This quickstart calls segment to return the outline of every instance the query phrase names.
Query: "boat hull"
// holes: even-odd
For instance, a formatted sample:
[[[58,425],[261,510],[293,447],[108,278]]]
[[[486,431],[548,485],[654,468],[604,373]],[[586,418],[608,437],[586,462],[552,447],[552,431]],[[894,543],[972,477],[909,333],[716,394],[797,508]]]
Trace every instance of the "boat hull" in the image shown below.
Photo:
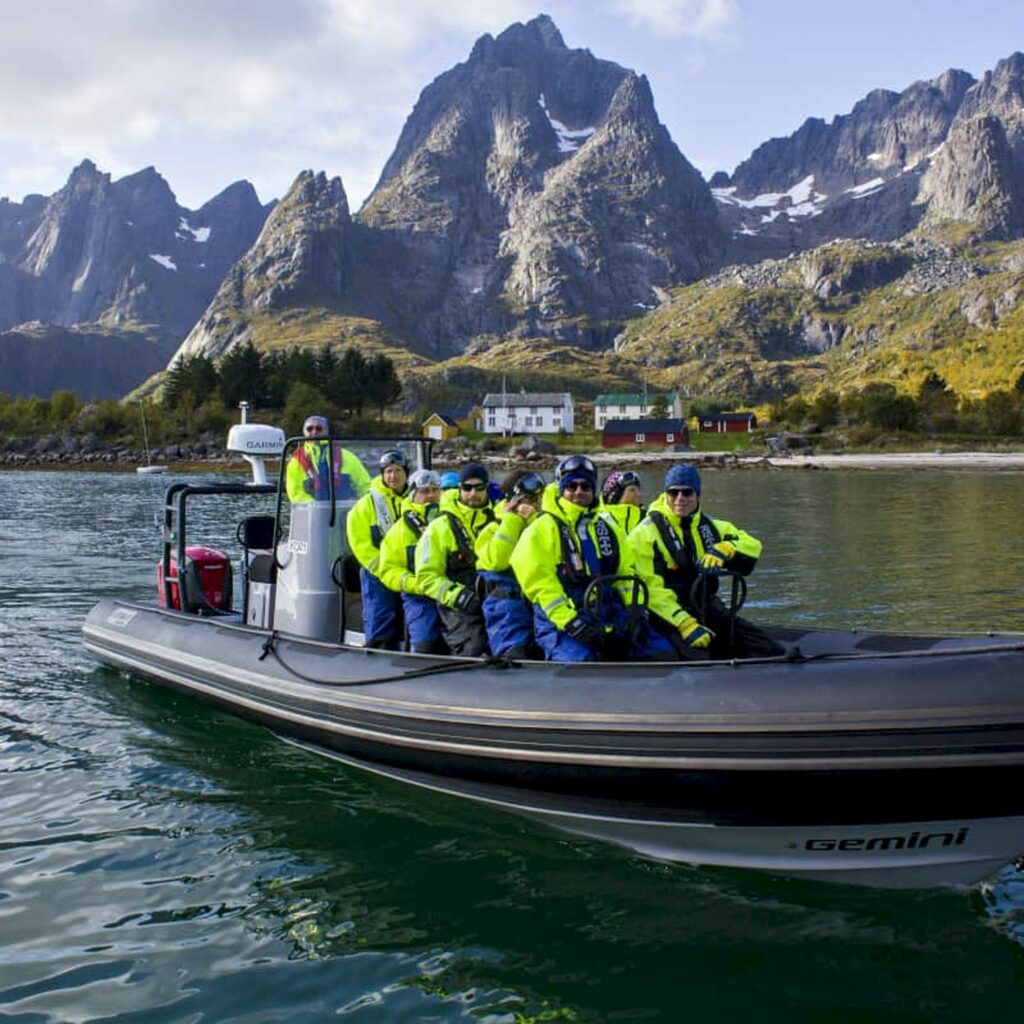
[[[1024,652],[998,637],[975,642],[940,640],[919,655],[874,637],[844,641],[875,652],[757,664],[528,666],[515,668],[364,650],[276,636],[228,622],[109,601],[96,606],[84,626],[86,647],[106,664],[200,697],[350,764],[416,785],[497,806],[568,831],[616,843],[653,857],[900,888],[976,882],[1024,851]],[[843,641],[821,633],[800,638],[805,650]]]

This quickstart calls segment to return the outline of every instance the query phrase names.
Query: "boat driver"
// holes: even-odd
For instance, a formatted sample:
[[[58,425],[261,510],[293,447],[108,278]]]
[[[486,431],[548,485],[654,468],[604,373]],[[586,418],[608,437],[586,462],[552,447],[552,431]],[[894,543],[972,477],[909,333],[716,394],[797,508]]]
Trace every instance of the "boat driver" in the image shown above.
[[[437,601],[444,639],[453,654],[465,657],[476,657],[488,653],[487,636],[477,584],[475,541],[481,530],[495,518],[488,499],[489,476],[485,467],[472,461],[460,469],[458,490],[443,492],[440,506],[442,514],[429,523],[417,545],[415,553],[416,574],[423,593]]]
[[[685,658],[688,648],[707,649],[712,658],[771,657],[786,653],[762,629],[740,616],[731,616],[717,593],[717,574],[723,571],[747,576],[754,568],[762,550],[761,541],[727,521],[710,517],[701,507],[701,478],[697,468],[688,462],[671,467],[665,475],[665,489],[651,505],[644,520],[629,534],[628,542],[638,569],[651,583],[650,610]],[[709,599],[695,606],[693,593],[694,583],[703,576]]]
[[[523,530],[509,561],[526,599],[534,605],[535,638],[547,660],[579,662],[608,659],[675,660],[673,645],[649,627],[642,601],[634,600],[636,588],[628,581],[591,585],[599,576],[637,575],[626,539],[616,519],[596,505],[597,472],[591,459],[577,454],[563,458],[556,469],[556,484],[544,490],[540,514]],[[588,607],[586,597],[589,591],[601,599]]]
[[[353,499],[362,496],[370,486],[369,473],[355,454],[334,441],[328,441],[329,422],[323,415],[309,415],[303,423],[303,435],[307,440],[297,446],[289,461],[286,472],[286,492],[292,504],[317,500],[329,501],[331,496],[331,486],[328,467],[333,469],[334,496],[336,500]],[[327,451],[329,444],[330,456]]]

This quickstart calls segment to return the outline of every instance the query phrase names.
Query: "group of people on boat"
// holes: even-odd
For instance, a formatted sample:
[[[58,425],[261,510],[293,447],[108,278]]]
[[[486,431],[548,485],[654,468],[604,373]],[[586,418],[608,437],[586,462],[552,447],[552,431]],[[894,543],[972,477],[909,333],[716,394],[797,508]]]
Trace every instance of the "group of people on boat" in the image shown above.
[[[305,438],[286,468],[286,486],[291,502],[354,497],[345,525],[349,549],[359,564],[365,646],[469,657],[543,658],[550,661],[655,660],[775,656],[785,653],[761,628],[735,614],[717,595],[719,574],[749,575],[761,554],[762,542],[730,522],[710,516],[701,507],[701,475],[692,463],[675,464],[665,474],[663,491],[644,509],[640,476],[630,470],[609,472],[599,491],[596,465],[584,454],[561,458],[551,484],[535,471],[514,471],[497,486],[481,463],[469,461],[455,474],[411,467],[400,449],[385,450],[372,480],[359,458],[339,445],[322,443],[329,426],[322,416],[310,416],[304,423]]]

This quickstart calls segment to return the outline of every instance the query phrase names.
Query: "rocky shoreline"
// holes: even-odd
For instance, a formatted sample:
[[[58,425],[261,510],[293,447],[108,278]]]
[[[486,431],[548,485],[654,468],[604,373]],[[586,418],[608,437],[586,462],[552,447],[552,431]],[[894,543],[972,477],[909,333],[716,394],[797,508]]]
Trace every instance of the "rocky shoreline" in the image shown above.
[[[736,469],[813,469],[906,470],[951,469],[1024,471],[1024,450],[1016,452],[952,451],[827,454],[768,453],[761,455],[714,452],[643,452],[617,450],[588,453],[600,470],[627,465],[656,469],[685,460],[707,468]],[[73,438],[48,438],[33,442],[9,442],[7,448],[0,451],[0,470],[132,472],[147,464],[146,453],[122,445],[103,447]],[[459,439],[454,443],[439,444],[434,451],[433,465],[440,470],[456,469],[470,459],[485,464],[497,475],[511,469],[528,466],[544,471],[553,470],[560,456],[552,443],[536,438],[510,450],[491,438],[474,443]],[[202,441],[193,444],[171,445],[151,451],[149,463],[166,466],[169,472],[248,472],[248,465],[236,454],[227,452],[222,442]]]

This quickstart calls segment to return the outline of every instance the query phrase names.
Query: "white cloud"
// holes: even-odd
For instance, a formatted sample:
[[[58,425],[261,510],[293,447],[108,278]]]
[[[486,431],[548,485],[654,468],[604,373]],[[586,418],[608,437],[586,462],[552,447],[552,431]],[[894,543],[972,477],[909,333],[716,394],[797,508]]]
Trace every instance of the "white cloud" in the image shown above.
[[[466,40],[536,14],[529,0],[336,0],[149,0],[141,4],[128,0],[37,0],[6,23],[0,58],[0,192],[18,200],[25,191],[52,191],[63,183],[72,165],[87,156],[116,177],[151,164],[162,172],[185,205],[196,206],[231,181],[244,176],[254,181],[263,200],[279,194],[305,166],[341,175],[349,195],[359,201],[375,181],[421,88],[442,70],[467,56]],[[42,180],[30,180],[24,164],[50,171]]]
[[[735,22],[738,14],[738,0],[609,0],[609,9],[624,16],[632,23],[660,35],[703,37],[718,35],[731,28]]]

